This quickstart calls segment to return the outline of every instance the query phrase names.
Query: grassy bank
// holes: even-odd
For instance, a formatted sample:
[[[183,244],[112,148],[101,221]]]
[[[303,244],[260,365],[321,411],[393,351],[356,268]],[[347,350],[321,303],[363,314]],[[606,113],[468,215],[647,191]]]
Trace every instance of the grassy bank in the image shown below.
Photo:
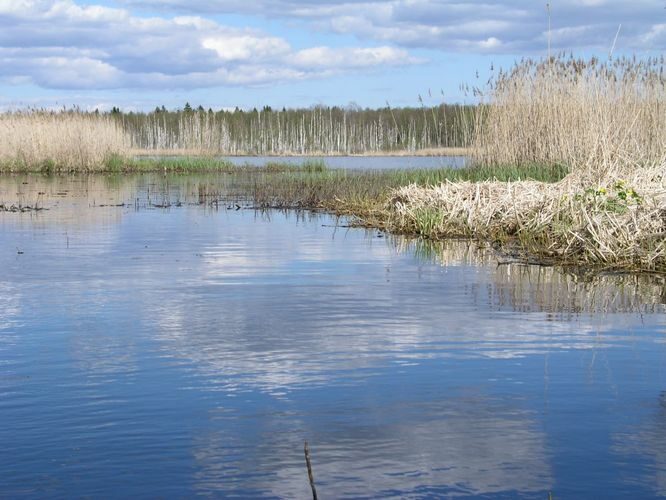
[[[486,181],[499,177],[514,180],[524,179],[533,177],[548,182],[561,179],[566,173],[563,169],[542,169],[530,167],[485,169],[472,167],[460,169],[445,168],[441,169],[370,171],[327,170],[306,172],[296,171],[274,174],[255,175],[252,181],[251,196],[257,207],[285,208],[290,207],[326,209],[338,213],[352,214],[378,225],[386,225],[386,201],[395,189],[409,184],[424,187],[436,185],[444,182],[461,181],[471,182]]]

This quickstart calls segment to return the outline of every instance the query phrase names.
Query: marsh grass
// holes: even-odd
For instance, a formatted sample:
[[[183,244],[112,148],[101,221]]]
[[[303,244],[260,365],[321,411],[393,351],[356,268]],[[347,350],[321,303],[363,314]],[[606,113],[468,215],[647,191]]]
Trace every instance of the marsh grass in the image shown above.
[[[246,202],[257,208],[286,208],[325,210],[340,214],[354,215],[366,225],[384,226],[387,219],[386,202],[395,188],[409,184],[417,186],[432,186],[450,179],[470,181],[488,181],[499,177],[516,181],[529,178],[534,174],[541,180],[552,182],[559,180],[567,173],[561,169],[537,169],[533,167],[484,169],[473,167],[458,169],[451,168],[412,170],[346,170],[322,168],[318,162],[314,168],[307,165],[299,167],[286,164],[270,164],[263,168],[235,167],[233,178],[234,187],[232,196],[217,190],[214,184],[204,188],[205,198],[222,202]]]
[[[232,173],[242,169],[223,159],[206,157],[136,157],[132,158],[125,158],[113,165],[108,165],[109,172],[175,172],[179,173],[198,172],[209,172]]]

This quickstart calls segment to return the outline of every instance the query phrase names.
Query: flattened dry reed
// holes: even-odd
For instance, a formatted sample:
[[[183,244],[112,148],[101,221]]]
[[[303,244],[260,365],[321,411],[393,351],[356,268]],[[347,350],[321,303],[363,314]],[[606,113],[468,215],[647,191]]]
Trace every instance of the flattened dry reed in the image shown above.
[[[521,251],[547,259],[571,264],[666,272],[666,160],[659,165],[638,168],[623,180],[611,175],[603,184],[587,189],[574,174],[554,185],[531,181],[509,182],[448,182],[435,187],[424,188],[413,185],[395,190],[389,204],[391,215],[390,227],[397,230],[418,233],[432,238],[462,236],[517,243]]]

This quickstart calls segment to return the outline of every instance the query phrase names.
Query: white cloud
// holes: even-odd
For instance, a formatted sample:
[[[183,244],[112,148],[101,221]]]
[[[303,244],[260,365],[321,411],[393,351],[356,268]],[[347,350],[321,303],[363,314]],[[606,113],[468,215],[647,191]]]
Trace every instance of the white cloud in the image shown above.
[[[328,47],[316,47],[302,50],[294,54],[293,61],[297,66],[313,68],[358,68],[385,65],[393,65],[410,64],[422,62],[418,59],[411,57],[407,51],[386,46],[370,48],[333,49]]]
[[[666,23],[662,24],[657,24],[653,26],[650,30],[641,37],[645,44],[649,45],[653,45],[666,46]]]
[[[413,48],[472,54],[517,54],[544,53],[548,40],[546,6],[528,0],[469,2],[454,0],[349,0],[341,2],[305,0],[115,0],[115,6],[82,4],[77,0],[0,0],[0,83],[19,85],[33,84],[51,89],[121,89],[125,88],[190,89],[217,86],[261,86],[425,62],[412,53]],[[552,29],[550,36],[553,50],[572,49],[609,50],[620,22],[622,27],[615,51],[662,52],[666,47],[663,0],[636,0],[630,4],[620,0],[562,0],[551,5]],[[240,14],[284,20],[298,42],[291,43],[287,36],[244,27],[223,25],[211,14]],[[318,31],[316,42],[302,44],[305,29]],[[345,35],[346,46],[339,46],[340,36]],[[151,9],[140,14],[134,11],[139,7]],[[359,41],[350,43],[350,35]]]
[[[419,47],[450,51],[509,53],[520,54],[543,51],[547,22],[545,3],[528,0],[486,0],[480,3],[455,0],[401,0],[379,1],[375,0],[334,2],[327,0],[256,0],[252,2],[242,2],[235,0],[123,0],[122,4],[199,13],[242,13],[304,20],[321,30],[354,35],[360,39],[401,45],[408,48]],[[618,47],[630,50],[666,50],[666,42],[663,36],[644,36],[660,29],[658,21],[664,20],[664,4],[662,0],[562,0],[551,4],[551,20],[553,29],[576,35],[552,39],[554,49],[608,49],[621,22],[623,27]]]
[[[480,47],[484,48],[485,49],[493,49],[501,46],[502,45],[500,40],[494,37],[490,37],[489,39],[483,40],[479,42]]]
[[[79,5],[72,0],[0,0],[0,81],[6,83],[27,82],[49,88],[73,89],[152,88],[200,88],[224,85],[258,85],[321,77],[352,70],[360,71],[366,68],[417,63],[405,50],[386,46],[337,48],[319,47],[295,51],[287,40],[258,30],[225,26],[201,15],[188,15],[165,17],[140,17],[125,9],[91,5]],[[318,50],[325,59],[314,57]]]
[[[79,6],[71,0],[0,0],[0,15],[12,16],[17,19],[28,20],[40,18],[46,20],[67,18],[72,21],[85,22],[121,22],[129,19],[130,15],[128,11],[124,9],[111,8],[97,5],[85,6]]]
[[[252,58],[259,59],[271,58],[285,56],[290,50],[290,45],[283,39],[270,37],[260,38],[248,35],[240,35],[238,36],[215,36],[202,39],[202,45],[204,48],[214,50],[222,61],[227,61],[248,60]]]

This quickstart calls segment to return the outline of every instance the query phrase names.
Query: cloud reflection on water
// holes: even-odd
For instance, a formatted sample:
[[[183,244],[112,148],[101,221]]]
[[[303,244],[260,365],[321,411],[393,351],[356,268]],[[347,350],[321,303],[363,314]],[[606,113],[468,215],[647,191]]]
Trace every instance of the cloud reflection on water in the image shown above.
[[[232,491],[243,486],[234,484],[234,478],[241,474],[257,473],[256,493],[283,498],[305,498],[309,494],[302,454],[302,435],[315,435],[316,443],[312,448],[315,477],[319,490],[331,498],[390,497],[488,495],[510,491],[523,494],[549,491],[553,483],[545,437],[533,415],[507,403],[496,401],[484,394],[469,395],[459,394],[443,401],[421,402],[405,401],[383,410],[392,414],[387,425],[385,415],[374,414],[369,407],[352,422],[312,425],[306,423],[311,417],[301,416],[301,432],[289,432],[279,414],[263,420],[261,433],[251,443],[234,437],[236,429],[231,422],[214,432],[198,436],[194,443],[194,454],[202,467],[196,478],[199,492]],[[219,465],[234,463],[234,468]]]
[[[312,436],[316,478],[329,496],[489,495],[514,491],[540,495],[557,482],[543,416],[533,404],[559,383],[576,392],[575,375],[550,373],[549,358],[569,353],[586,362],[635,344],[637,324],[646,331],[640,340],[652,346],[662,341],[656,333],[665,332],[664,281],[657,277],[611,276],[583,279],[552,268],[498,264],[494,256],[473,242],[449,241],[427,247],[403,238],[377,238],[375,232],[326,227],[336,222],[328,216],[219,210],[185,204],[170,211],[152,210],[144,203],[136,210],[97,208],[90,202],[106,189],[103,184],[76,195],[76,206],[64,202],[35,218],[0,213],[1,241],[23,238],[37,249],[20,256],[0,253],[0,264],[7,272],[0,284],[0,330],[25,343],[18,332],[52,349],[43,366],[25,364],[31,372],[66,367],[65,395],[73,394],[68,411],[82,407],[84,424],[99,400],[105,400],[103,419],[115,415],[117,400],[131,409],[142,398],[139,417],[130,416],[137,433],[157,420],[171,429],[154,407],[174,410],[191,403],[199,422],[174,433],[197,464],[191,478],[200,492],[290,496],[308,495],[301,449],[303,436]],[[140,176],[121,180],[114,199],[149,198],[187,200],[198,188],[197,180]],[[76,223],[75,243],[67,249],[62,243],[62,229]],[[636,440],[659,442],[651,423]],[[43,180],[56,192],[66,181]],[[157,457],[165,443],[148,441]],[[145,384],[135,393],[122,388]]]
[[[201,261],[192,267],[186,301],[179,296],[160,297],[158,302],[144,308],[160,326],[158,336],[165,350],[175,357],[187,360],[200,372],[214,374],[214,383],[228,388],[249,385],[270,392],[280,392],[304,385],[328,383],[330,369],[352,373],[397,361],[413,363],[428,359],[471,358],[508,359],[547,353],[554,350],[603,349],[626,343],[632,332],[619,333],[637,318],[613,312],[645,312],[646,303],[655,312],[664,306],[649,303],[659,285],[640,283],[635,276],[607,276],[594,283],[581,283],[553,268],[496,265],[465,261],[461,254],[477,260],[479,253],[467,242],[449,242],[440,257],[452,256],[443,270],[429,262],[412,262],[410,254],[385,243],[355,235],[350,242],[310,238],[301,246],[281,241],[277,234],[268,239],[277,244],[267,249],[260,241],[213,245],[203,250]],[[655,316],[650,319],[663,329],[664,321]],[[587,313],[602,309],[606,313],[593,316]],[[611,336],[603,333],[609,330],[616,330]]]

